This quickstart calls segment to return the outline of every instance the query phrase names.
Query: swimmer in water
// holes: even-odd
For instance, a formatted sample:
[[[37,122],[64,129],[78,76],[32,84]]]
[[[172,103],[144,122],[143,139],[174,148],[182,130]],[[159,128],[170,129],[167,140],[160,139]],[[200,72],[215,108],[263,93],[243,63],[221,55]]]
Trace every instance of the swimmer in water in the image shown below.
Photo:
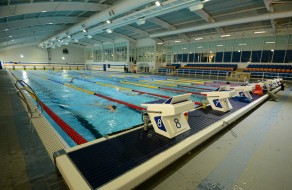
[[[92,104],[92,106],[98,106],[109,109],[110,111],[115,112],[117,111],[117,106],[113,105],[110,104],[106,106],[101,104]]]
[[[118,111],[116,109],[118,108],[114,105],[109,105],[105,107],[107,107],[107,108],[114,112]]]

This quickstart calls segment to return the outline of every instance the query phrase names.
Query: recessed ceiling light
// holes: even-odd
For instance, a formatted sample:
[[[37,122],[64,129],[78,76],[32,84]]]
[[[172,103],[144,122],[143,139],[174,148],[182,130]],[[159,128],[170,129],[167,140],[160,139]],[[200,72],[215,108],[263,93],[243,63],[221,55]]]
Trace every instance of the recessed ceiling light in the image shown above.
[[[201,37],[199,38],[195,38],[195,40],[202,40],[204,38]]]
[[[25,56],[21,55],[19,56],[22,58]]]
[[[63,60],[65,60],[65,57],[62,57]]]
[[[241,52],[239,49],[238,52]]]
[[[272,44],[276,42],[274,42],[270,41],[272,42],[265,42],[268,44]]]
[[[227,34],[225,35],[221,35],[221,37],[229,37],[231,35]]]
[[[266,33],[266,31],[255,31],[254,34],[257,34]]]
[[[160,43],[156,43],[159,45],[164,44],[162,42],[158,42]]]
[[[178,40],[177,40],[173,41],[177,43],[182,42]]]
[[[271,51],[274,52],[273,48]]]

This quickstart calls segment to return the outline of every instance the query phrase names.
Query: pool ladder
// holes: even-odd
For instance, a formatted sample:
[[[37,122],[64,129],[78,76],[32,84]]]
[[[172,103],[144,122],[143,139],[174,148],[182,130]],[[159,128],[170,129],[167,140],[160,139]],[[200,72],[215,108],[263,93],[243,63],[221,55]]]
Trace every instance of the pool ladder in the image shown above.
[[[27,83],[22,80],[18,80],[15,82],[15,86],[17,90],[17,94],[22,101],[26,104],[28,112],[30,113],[31,118],[33,117],[33,113],[35,113],[38,109],[40,106],[40,111],[39,116],[43,111],[43,109],[41,105],[40,104],[40,100],[34,91],[31,87],[31,86],[27,84]],[[27,96],[25,96],[24,91],[28,92],[30,96],[34,99],[35,99],[37,105],[33,110],[29,104],[27,98]]]

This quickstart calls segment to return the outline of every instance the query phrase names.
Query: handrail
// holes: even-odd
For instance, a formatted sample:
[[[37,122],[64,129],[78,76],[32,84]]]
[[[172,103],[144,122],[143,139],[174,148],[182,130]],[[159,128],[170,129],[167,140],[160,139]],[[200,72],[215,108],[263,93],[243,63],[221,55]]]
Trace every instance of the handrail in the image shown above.
[[[43,108],[40,105],[40,100],[34,91],[31,87],[31,86],[27,84],[27,83],[22,80],[18,80],[15,82],[15,86],[17,90],[17,94],[26,105],[29,113],[30,113],[32,119],[33,115],[33,112],[34,112],[40,107],[40,111],[41,110],[39,114],[41,114],[43,112]],[[33,111],[32,111],[31,107],[30,107],[26,97],[23,92],[23,91],[27,91],[31,96],[36,101],[37,105],[34,111]],[[16,84],[20,84],[22,86],[20,89],[20,86]]]

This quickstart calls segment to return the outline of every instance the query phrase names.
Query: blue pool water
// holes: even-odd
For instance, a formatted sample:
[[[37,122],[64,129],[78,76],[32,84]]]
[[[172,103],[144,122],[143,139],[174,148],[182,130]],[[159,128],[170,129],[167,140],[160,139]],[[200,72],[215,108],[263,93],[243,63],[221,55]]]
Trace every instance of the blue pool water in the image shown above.
[[[129,90],[123,90],[120,88],[126,88],[169,96],[184,94],[180,92],[165,91],[158,88],[157,89],[121,83],[124,81],[140,84],[146,84],[152,86],[156,86],[190,91],[195,92],[201,90],[180,88],[172,86],[167,86],[163,84],[174,84],[172,83],[159,83],[161,81],[166,81],[167,77],[152,77],[120,74],[97,73],[92,71],[63,71],[59,72],[49,71],[13,71],[16,77],[25,81],[34,89],[38,97],[51,109],[82,136],[89,141],[99,138],[105,135],[130,128],[142,124],[140,111],[131,109],[125,105],[116,103],[63,85],[57,82],[68,83],[77,87],[84,89],[119,100],[139,106],[143,103],[157,100],[162,98],[149,95],[140,95]],[[70,146],[77,145],[68,136],[49,116],[44,113],[45,116]],[[106,108],[107,105],[113,105],[117,106],[117,111],[113,112]],[[192,95],[191,99],[194,101],[201,101],[203,97]],[[152,81],[154,78],[158,83],[146,83],[140,80],[147,80]],[[112,87],[96,84],[95,82],[107,85],[112,85]],[[72,77],[78,77],[71,82]]]

